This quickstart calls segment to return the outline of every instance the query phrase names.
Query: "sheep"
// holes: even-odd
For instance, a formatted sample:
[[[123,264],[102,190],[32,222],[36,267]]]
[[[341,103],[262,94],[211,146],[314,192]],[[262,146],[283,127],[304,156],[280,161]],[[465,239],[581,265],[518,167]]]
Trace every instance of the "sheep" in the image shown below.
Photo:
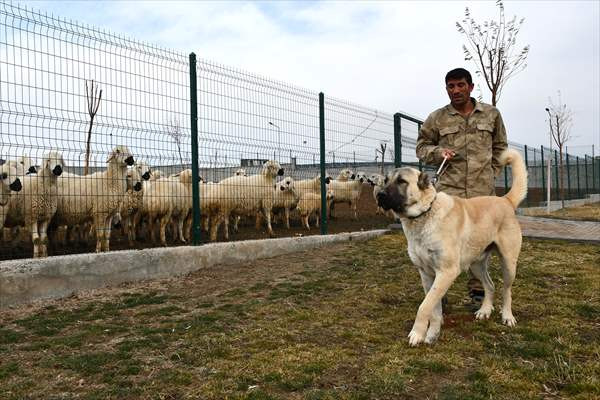
[[[182,242],[186,242],[183,232],[183,224],[191,208],[192,199],[191,197],[192,171],[188,169],[178,174],[179,176],[167,178],[162,178],[152,182],[147,188],[143,197],[143,211],[148,217],[148,223],[152,242],[156,241],[155,231],[154,226],[156,221],[159,220],[160,241],[163,246],[167,246],[166,239],[166,227],[172,218],[176,218],[178,222],[178,232],[179,238]]]
[[[18,192],[22,190],[22,182],[17,173],[16,169],[12,164],[6,163],[1,165],[0,166],[0,229],[4,227],[4,223],[11,206],[10,201],[12,191],[13,192]]]
[[[65,164],[61,153],[54,151],[50,151],[44,160],[39,173],[25,176],[23,180],[23,189],[15,196],[11,196],[11,206],[6,221],[7,226],[23,226],[30,231],[33,244],[33,258],[46,257],[48,240],[47,231],[48,226],[57,209],[58,197],[58,177],[62,174]]]
[[[264,164],[260,174],[246,177],[242,176],[238,176],[227,178],[212,187],[208,206],[215,210],[215,217],[211,219],[211,228],[210,235],[211,241],[215,241],[217,237],[218,229],[221,223],[225,223],[224,231],[226,240],[229,240],[229,219],[231,215],[246,215],[262,211],[266,219],[268,234],[273,237],[273,232],[271,224],[271,211],[265,199],[270,200],[273,196],[273,185],[275,182],[275,177],[283,175],[284,171],[278,162],[270,160]]]
[[[355,175],[352,170],[348,169],[342,169],[338,174],[337,178],[335,178],[339,181],[347,181],[350,179],[355,179]]]
[[[333,191],[334,195],[334,198],[330,206],[330,217],[334,219],[333,212],[335,203],[348,203],[354,214],[354,219],[357,220],[358,216],[357,204],[362,190],[362,179],[353,179],[351,176],[350,180],[346,181],[333,180],[328,184],[328,189]]]
[[[122,205],[120,211],[120,222],[122,226],[124,235],[127,235],[130,246],[133,246],[136,238],[137,227],[140,221],[142,214],[142,203],[145,183],[151,179],[154,171],[145,163],[141,162],[136,162],[133,168],[127,170],[127,191]]]
[[[290,230],[289,216],[290,218],[290,210],[294,210],[296,208],[300,198],[294,187],[294,180],[290,177],[286,177],[285,179],[279,182],[274,185],[274,193],[272,199],[267,200],[272,200],[272,204],[266,204],[268,208],[272,209],[274,214],[282,212],[284,213],[286,228]],[[260,222],[261,214],[257,214],[257,219],[256,223],[257,227],[260,226]]]
[[[120,223],[123,229],[123,233],[127,235],[130,246],[133,246],[136,238],[135,233],[140,218],[143,198],[143,190],[142,175],[140,175],[140,165],[136,165],[132,168],[129,168],[126,175],[127,189],[118,215]],[[147,170],[145,173],[148,180],[151,176]],[[118,221],[113,221],[113,225]]]
[[[313,193],[320,193],[321,189],[321,183],[320,174],[314,178],[296,181],[294,182],[294,186],[296,191],[299,195],[310,192]],[[325,183],[326,181],[326,185],[330,183],[331,179],[329,176],[326,176]]]
[[[310,230],[309,219],[313,214],[316,214],[316,226],[319,227],[319,223],[321,208],[321,197],[320,193],[309,192],[301,194],[299,200],[297,207],[301,220],[303,226],[308,230]],[[335,194],[332,190],[328,190],[326,196],[328,207],[334,199]]]
[[[87,222],[92,221],[96,232],[96,252],[109,251],[109,244],[113,218],[119,212],[127,187],[126,177],[127,167],[134,164],[134,158],[127,147],[122,145],[114,147],[107,160],[107,169],[87,176],[80,176],[72,175],[58,179],[58,203],[55,217],[57,225],[66,225],[70,227],[77,225],[81,227]]]

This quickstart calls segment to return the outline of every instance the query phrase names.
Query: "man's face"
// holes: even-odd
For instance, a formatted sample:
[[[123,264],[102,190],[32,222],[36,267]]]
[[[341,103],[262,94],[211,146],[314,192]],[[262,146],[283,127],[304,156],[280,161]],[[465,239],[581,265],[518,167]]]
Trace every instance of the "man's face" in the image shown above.
[[[446,85],[446,89],[452,105],[456,108],[462,108],[470,99],[470,95],[474,87],[474,85],[467,82],[465,78],[462,78],[459,80],[452,79],[447,81]]]

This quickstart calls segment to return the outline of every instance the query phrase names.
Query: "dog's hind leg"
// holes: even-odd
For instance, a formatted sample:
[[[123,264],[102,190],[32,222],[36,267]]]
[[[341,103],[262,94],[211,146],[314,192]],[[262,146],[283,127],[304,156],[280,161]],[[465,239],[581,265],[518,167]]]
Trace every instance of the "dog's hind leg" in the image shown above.
[[[516,325],[516,320],[512,313],[512,295],[511,288],[516,275],[517,261],[520,252],[522,239],[519,228],[517,225],[519,232],[509,235],[502,235],[510,239],[504,240],[499,240],[497,244],[498,250],[502,260],[503,278],[503,294],[502,319],[503,323],[511,327]]]
[[[408,336],[410,346],[415,346],[425,340],[428,323],[432,317],[434,309],[439,306],[441,312],[441,300],[448,289],[460,273],[460,268],[457,264],[452,266],[444,268],[440,271],[437,271],[435,278],[431,286],[419,308],[411,331]]]
[[[473,274],[479,281],[481,281],[484,288],[485,294],[481,307],[475,314],[477,319],[488,319],[490,316],[494,308],[493,303],[495,287],[493,282],[489,275],[488,268],[491,252],[486,252],[481,260],[474,262],[470,267]]]
[[[439,335],[443,319],[441,301],[435,306],[432,312],[431,316],[429,320],[429,327],[428,327],[425,339],[425,343],[430,344],[436,341]],[[435,276],[429,274],[425,271],[419,268],[419,271],[425,295],[429,292],[433,283]]]

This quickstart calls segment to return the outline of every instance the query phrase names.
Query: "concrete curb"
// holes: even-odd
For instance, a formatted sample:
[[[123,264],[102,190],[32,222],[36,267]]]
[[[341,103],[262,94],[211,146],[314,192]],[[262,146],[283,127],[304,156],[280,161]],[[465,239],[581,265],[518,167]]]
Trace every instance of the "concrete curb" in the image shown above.
[[[235,264],[302,251],[331,244],[349,241],[365,241],[385,234],[388,230],[383,229],[363,232],[342,233],[333,235],[254,240],[208,244],[196,247],[187,246],[138,250],[133,250],[51,257],[43,259],[29,259],[0,262],[0,309],[37,300],[62,298],[80,291],[116,285],[128,282],[177,276],[220,264]]]

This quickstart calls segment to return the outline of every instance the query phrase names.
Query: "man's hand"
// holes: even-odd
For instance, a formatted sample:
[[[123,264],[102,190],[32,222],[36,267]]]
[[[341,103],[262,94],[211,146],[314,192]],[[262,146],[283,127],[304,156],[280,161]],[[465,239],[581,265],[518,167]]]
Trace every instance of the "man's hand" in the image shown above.
[[[442,149],[442,157],[444,157],[448,159],[449,160],[455,156],[456,154],[455,152],[449,149],[444,149],[446,148]]]

